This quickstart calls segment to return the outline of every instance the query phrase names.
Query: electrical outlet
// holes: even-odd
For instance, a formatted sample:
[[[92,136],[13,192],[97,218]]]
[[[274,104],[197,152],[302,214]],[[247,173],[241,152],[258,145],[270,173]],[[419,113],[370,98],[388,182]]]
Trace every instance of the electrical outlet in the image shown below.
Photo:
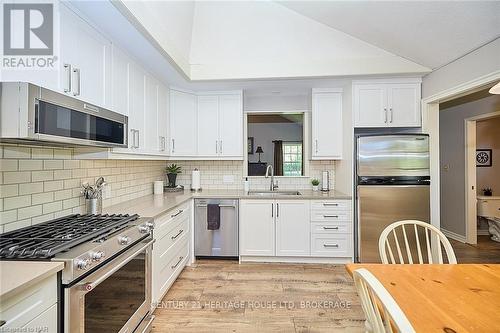
[[[234,183],[234,176],[232,175],[224,175],[223,178],[223,183]]]

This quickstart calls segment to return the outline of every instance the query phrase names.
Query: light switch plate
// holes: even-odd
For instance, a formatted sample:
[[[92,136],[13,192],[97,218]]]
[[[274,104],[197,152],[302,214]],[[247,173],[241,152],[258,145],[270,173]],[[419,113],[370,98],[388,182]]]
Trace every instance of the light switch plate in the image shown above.
[[[224,175],[223,178],[223,183],[234,183],[234,176],[232,175]]]

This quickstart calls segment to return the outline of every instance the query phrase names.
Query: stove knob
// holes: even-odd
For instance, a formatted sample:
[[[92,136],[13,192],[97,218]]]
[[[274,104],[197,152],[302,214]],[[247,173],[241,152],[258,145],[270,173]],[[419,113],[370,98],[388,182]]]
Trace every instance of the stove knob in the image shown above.
[[[139,225],[138,228],[140,233],[148,233],[150,230],[150,228],[146,225]]]
[[[92,260],[96,261],[100,261],[104,256],[104,252],[102,251],[99,251],[91,253],[91,256]]]
[[[81,270],[85,270],[89,267],[91,263],[89,259],[78,259],[76,262],[76,264],[77,268]]]
[[[128,236],[119,236],[118,239],[119,244],[123,245],[127,245],[128,244],[130,239],[129,238]]]
[[[154,229],[154,223],[152,222],[147,222],[143,224],[148,227],[150,229]]]

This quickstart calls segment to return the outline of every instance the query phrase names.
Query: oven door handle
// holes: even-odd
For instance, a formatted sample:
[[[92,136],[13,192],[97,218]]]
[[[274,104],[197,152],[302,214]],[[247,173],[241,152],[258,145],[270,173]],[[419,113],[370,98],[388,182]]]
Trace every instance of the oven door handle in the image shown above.
[[[144,245],[140,247],[137,251],[134,252],[128,257],[115,267],[101,276],[97,279],[95,281],[86,283],[83,285],[84,289],[88,292],[92,290],[109,277],[129,262],[136,256],[150,246],[156,241],[153,239]]]

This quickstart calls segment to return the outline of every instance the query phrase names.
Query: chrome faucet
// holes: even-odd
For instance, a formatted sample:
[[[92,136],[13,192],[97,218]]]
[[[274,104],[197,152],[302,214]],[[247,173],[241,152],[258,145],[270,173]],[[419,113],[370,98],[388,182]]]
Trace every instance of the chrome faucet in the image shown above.
[[[271,178],[270,187],[270,191],[274,191],[278,188],[278,184],[274,182],[274,169],[272,165],[268,165],[266,169],[265,178],[268,178],[269,176],[269,170],[271,170]]]

